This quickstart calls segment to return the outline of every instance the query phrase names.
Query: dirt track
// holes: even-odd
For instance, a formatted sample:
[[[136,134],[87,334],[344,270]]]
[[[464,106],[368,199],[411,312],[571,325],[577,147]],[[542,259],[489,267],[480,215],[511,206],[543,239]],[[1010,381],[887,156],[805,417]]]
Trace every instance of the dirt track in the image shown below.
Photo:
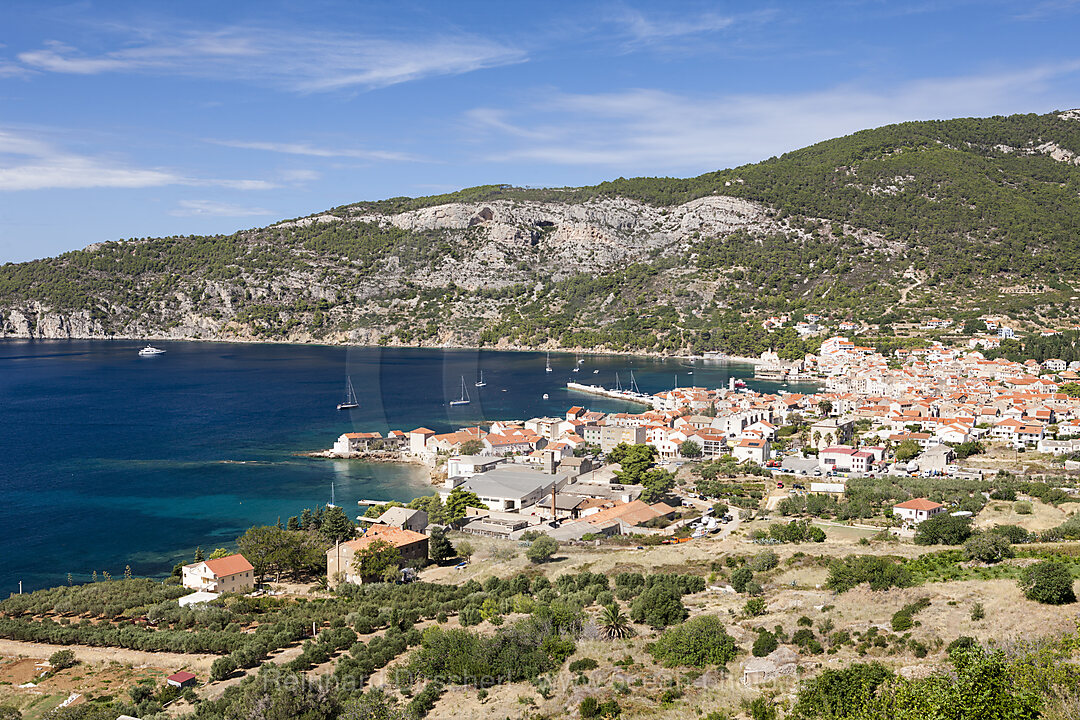
[[[166,669],[178,670],[186,668],[198,673],[207,674],[212,663],[218,656],[207,654],[190,654],[140,651],[120,648],[104,648],[75,645],[67,646],[24,642],[0,639],[0,656],[16,657],[21,656],[46,660],[54,652],[65,649],[72,650],[78,660],[88,663],[100,663],[117,662],[133,666],[146,665]]]

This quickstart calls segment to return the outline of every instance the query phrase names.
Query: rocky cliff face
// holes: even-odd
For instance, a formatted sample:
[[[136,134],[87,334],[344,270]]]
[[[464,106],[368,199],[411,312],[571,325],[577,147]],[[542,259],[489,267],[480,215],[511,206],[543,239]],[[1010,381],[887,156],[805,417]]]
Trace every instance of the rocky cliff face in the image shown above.
[[[803,236],[803,230],[789,226],[759,203],[725,196],[707,196],[675,207],[661,208],[623,198],[608,198],[579,203],[499,201],[484,203],[453,203],[394,214],[366,213],[356,209],[302,218],[244,234],[253,254],[263,244],[283,243],[280,234],[334,227],[344,231],[370,225],[444,237],[449,251],[422,269],[409,268],[398,252],[379,258],[377,272],[358,274],[352,260],[310,253],[301,243],[289,247],[292,259],[267,273],[239,263],[232,279],[170,274],[136,278],[123,299],[86,297],[86,304],[97,310],[61,308],[36,300],[0,306],[0,336],[31,338],[139,338],[253,340],[365,344],[387,342],[426,346],[475,345],[480,332],[520,302],[483,296],[484,292],[517,286],[535,287],[583,273],[599,276],[660,258],[684,255],[699,237],[722,237],[739,230],[759,235],[780,232]],[[116,246],[98,244],[83,252],[94,254],[116,253]],[[421,292],[426,288],[441,293],[436,306]],[[149,301],[139,301],[146,288],[157,288]],[[717,288],[706,288],[702,293],[713,298]],[[613,294],[604,301],[605,306],[617,299]],[[157,293],[166,281],[171,289]]]

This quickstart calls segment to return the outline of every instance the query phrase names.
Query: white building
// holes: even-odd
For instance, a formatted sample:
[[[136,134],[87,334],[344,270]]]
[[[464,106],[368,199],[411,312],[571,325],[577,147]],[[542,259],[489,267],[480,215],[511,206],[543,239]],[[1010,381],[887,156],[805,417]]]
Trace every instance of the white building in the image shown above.
[[[902,519],[906,523],[917,524],[929,518],[944,512],[945,508],[942,504],[930,501],[926,498],[915,498],[893,506],[893,510],[894,514]]]
[[[741,462],[750,461],[763,466],[770,459],[770,444],[767,440],[761,439],[752,439],[749,438],[738,441],[735,445],[732,451],[733,456]]]
[[[245,592],[254,589],[254,577],[253,566],[240,554],[234,554],[225,557],[203,561],[183,566],[182,571],[182,583],[185,588],[213,593],[230,592]]]

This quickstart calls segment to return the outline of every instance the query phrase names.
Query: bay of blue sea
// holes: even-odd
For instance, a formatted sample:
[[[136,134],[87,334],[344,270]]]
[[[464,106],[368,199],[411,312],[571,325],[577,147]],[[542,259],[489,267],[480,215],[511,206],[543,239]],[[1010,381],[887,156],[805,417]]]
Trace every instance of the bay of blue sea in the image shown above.
[[[681,386],[724,387],[729,376],[746,377],[751,388],[774,391],[779,385],[753,381],[750,365],[622,356],[584,356],[579,373],[572,372],[578,357],[552,353],[549,374],[544,353],[183,342],[159,342],[163,356],[139,357],[140,343],[128,341],[45,341],[1,340],[0,357],[0,597],[17,590],[20,579],[25,590],[87,580],[94,571],[121,577],[127,565],[138,576],[165,576],[178,560],[190,561],[197,545],[207,550],[230,545],[250,525],[278,521],[329,501],[333,482],[337,503],[353,514],[358,499],[405,500],[434,491],[422,466],[301,458],[297,453],[327,449],[341,432],[426,428],[441,432],[484,421],[562,414],[573,404],[603,411],[639,411],[641,406],[569,391],[567,380],[611,386],[629,383],[631,370],[641,390],[650,393]],[[346,376],[352,379],[361,406],[353,411],[336,411],[345,391]],[[448,402],[461,396],[462,377],[472,403],[451,407]],[[482,369],[485,388],[474,387]]]

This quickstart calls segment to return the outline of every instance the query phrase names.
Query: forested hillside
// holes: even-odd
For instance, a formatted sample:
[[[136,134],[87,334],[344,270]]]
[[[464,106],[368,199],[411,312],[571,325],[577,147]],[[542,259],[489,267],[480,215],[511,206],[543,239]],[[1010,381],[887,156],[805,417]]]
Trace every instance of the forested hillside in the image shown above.
[[[1003,316],[1022,329],[1066,326],[1078,317],[1075,284],[1080,264],[1080,112],[1066,113],[907,123],[854,133],[758,163],[687,179],[651,178],[620,179],[585,188],[525,189],[493,185],[425,198],[401,198],[343,206],[315,216],[227,236],[148,239],[108,243],[49,259],[0,267],[0,331],[7,336],[240,338],[301,341],[588,348],[674,352],[714,350],[753,355],[771,347],[793,357],[816,347],[789,329],[768,334],[760,320],[790,312],[792,323],[811,313],[856,324],[869,336],[904,332],[930,318],[954,319],[954,332],[978,316]]]

